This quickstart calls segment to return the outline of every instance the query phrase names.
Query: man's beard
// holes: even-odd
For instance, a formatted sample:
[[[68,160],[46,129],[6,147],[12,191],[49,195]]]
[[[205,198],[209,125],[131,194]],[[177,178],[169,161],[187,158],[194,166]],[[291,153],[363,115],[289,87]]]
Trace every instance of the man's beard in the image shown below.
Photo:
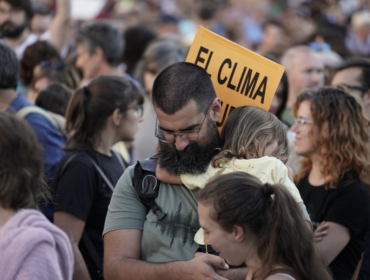
[[[19,37],[23,32],[27,26],[25,23],[17,26],[10,22],[11,21],[5,21],[0,27],[0,31],[5,38],[10,38],[14,39]]]
[[[211,123],[208,128],[208,142],[204,146],[200,146],[199,143],[191,143],[182,151],[177,150],[174,144],[170,146],[166,143],[160,142],[160,150],[157,155],[159,161],[159,165],[171,174],[177,175],[184,174],[200,174],[205,172],[211,160],[220,150],[222,146],[222,142],[218,132],[217,126],[213,122],[212,120],[207,120]]]

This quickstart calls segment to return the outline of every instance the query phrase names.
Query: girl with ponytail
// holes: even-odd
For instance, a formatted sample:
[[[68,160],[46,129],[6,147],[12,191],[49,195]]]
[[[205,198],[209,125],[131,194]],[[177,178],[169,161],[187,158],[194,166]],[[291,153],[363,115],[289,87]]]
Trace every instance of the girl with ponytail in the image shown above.
[[[103,76],[94,80],[87,86],[76,91],[70,100],[66,116],[66,131],[70,136],[66,143],[66,154],[59,163],[54,180],[55,192],[54,223],[66,232],[72,243],[75,262],[74,279],[101,279],[103,259],[103,242],[101,237],[103,230],[106,215],[114,187],[124,171],[126,165],[120,155],[110,148],[119,141],[133,141],[142,117],[142,109],[143,97],[137,87],[129,80],[123,77],[115,76]]]
[[[222,175],[208,183],[200,193],[198,199],[199,220],[205,234],[204,241],[220,253],[220,257],[224,258],[230,265],[239,265],[245,262],[248,269],[247,280],[328,280],[332,279],[324,263],[315,250],[312,231],[305,224],[302,218],[297,204],[286,188],[278,184],[262,184],[260,180],[253,176],[244,172],[235,172]]]

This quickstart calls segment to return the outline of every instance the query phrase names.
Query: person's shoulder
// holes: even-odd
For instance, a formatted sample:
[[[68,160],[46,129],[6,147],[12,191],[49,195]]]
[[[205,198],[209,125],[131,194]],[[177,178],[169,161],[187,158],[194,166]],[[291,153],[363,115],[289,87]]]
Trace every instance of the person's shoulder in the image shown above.
[[[369,196],[369,188],[364,182],[357,180],[342,180],[338,186],[337,189],[337,194],[340,195],[354,198],[355,196],[358,197],[368,198]]]
[[[287,274],[273,274],[275,275],[271,275],[266,278],[266,280],[297,280],[291,276]]]
[[[56,241],[64,240],[67,244],[68,238],[64,232],[53,224],[48,221],[44,215],[40,212],[36,210],[26,209],[28,210],[21,210],[12,218],[11,222],[6,229],[10,232],[12,232],[12,239],[17,242],[17,246],[24,247],[22,246],[32,247],[36,247],[43,243],[49,244],[55,246]]]
[[[284,163],[280,160],[274,157],[266,156],[259,158],[247,160],[252,164],[254,164],[262,167],[267,169],[270,168],[276,169],[277,167],[280,171],[282,169],[286,169],[286,167]]]
[[[134,188],[133,184],[134,180],[134,174],[135,166],[133,165],[127,167],[122,175],[118,181],[116,187],[125,189],[126,188]]]

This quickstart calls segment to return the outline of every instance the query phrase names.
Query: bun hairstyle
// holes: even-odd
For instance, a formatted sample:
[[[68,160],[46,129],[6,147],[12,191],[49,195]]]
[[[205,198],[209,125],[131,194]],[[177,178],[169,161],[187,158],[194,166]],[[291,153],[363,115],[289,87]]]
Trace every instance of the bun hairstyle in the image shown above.
[[[116,76],[102,76],[93,80],[88,86],[78,89],[71,98],[67,109],[66,118],[66,133],[71,135],[66,144],[66,150],[92,149],[100,131],[103,129],[107,118],[113,114],[114,110],[120,109],[125,117],[125,110],[130,104],[135,103],[140,106],[143,102],[143,95],[140,89],[130,80],[124,77]]]
[[[216,168],[220,168],[227,162],[234,158],[239,159],[250,159],[263,157],[266,147],[276,141],[278,142],[278,146],[272,156],[277,158],[286,164],[289,154],[289,150],[286,130],[280,120],[274,115],[259,108],[251,106],[244,106],[234,109],[228,118],[222,130],[221,137],[224,144],[222,151],[212,160],[212,166]]]
[[[292,270],[300,280],[317,280],[332,279],[325,266],[324,262],[319,257],[315,249],[312,232],[302,218],[301,210],[296,202],[284,186],[277,184],[262,184],[258,178],[243,172],[235,172],[219,176],[208,183],[199,195],[198,202],[213,207],[211,219],[215,221],[227,232],[232,232],[234,226],[237,225],[249,230],[257,237],[254,244],[262,265],[254,279],[258,280],[267,278],[277,264]]]

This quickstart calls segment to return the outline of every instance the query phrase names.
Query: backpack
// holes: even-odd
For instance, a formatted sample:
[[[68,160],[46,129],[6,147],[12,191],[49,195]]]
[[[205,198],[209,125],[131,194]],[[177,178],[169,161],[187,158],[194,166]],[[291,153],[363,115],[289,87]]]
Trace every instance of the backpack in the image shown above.
[[[54,119],[43,109],[39,107],[35,106],[26,106],[21,109],[15,114],[18,118],[22,119],[26,118],[29,114],[37,114],[41,115],[52,123],[57,129],[57,130],[61,130],[60,129],[58,125]]]
[[[159,221],[161,221],[168,215],[165,213],[163,213],[161,209],[156,202],[155,199],[158,196],[161,182],[157,179],[155,174],[157,162],[157,160],[153,158],[141,161],[138,161],[134,169],[134,174],[133,183],[135,190],[138,195],[141,202],[146,208],[146,213],[147,215],[151,209],[155,215],[157,215]]]

